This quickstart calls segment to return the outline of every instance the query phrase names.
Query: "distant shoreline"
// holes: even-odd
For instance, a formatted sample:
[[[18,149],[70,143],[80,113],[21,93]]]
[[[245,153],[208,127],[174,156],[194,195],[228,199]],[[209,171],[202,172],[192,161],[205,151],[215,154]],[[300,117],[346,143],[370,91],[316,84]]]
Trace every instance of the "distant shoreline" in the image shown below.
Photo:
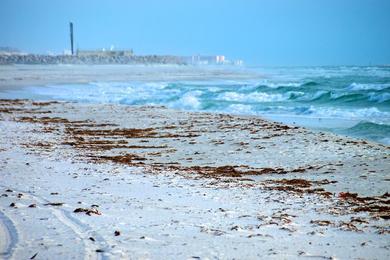
[[[167,64],[186,65],[187,63],[184,56],[164,55],[134,55],[112,56],[90,55],[86,56],[68,55],[53,55],[31,54],[0,54],[0,65],[25,64],[31,65],[34,64],[46,65],[61,64],[131,64]]]

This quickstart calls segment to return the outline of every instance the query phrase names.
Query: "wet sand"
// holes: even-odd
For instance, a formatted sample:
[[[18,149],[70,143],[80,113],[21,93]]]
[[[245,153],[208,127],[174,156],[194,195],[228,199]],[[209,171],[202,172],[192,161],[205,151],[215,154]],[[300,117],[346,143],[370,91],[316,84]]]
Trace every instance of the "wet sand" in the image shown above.
[[[172,258],[261,258],[290,259],[311,257],[333,259],[387,259],[390,254],[389,216],[390,147],[383,145],[285,125],[257,118],[216,114],[181,112],[161,107],[144,107],[19,100],[0,100],[0,205],[1,235],[0,252],[5,258],[22,259],[29,258],[37,254],[37,258]]]
[[[0,68],[0,91],[19,88],[27,86],[39,86],[55,84],[72,84],[96,82],[102,81],[107,82],[114,82],[145,81],[149,82],[158,81],[201,81],[205,79],[212,80],[233,80],[261,78],[257,73],[237,67],[212,67],[173,65],[2,65]]]

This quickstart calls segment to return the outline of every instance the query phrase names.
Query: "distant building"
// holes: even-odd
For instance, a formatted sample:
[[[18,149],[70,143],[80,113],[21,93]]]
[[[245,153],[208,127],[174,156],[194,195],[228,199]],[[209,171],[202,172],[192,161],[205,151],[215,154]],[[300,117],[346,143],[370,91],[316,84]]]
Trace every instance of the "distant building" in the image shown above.
[[[188,59],[188,61],[189,63],[202,65],[210,65],[221,64],[225,64],[226,62],[225,56],[221,55],[210,56],[194,55]]]
[[[243,60],[235,60],[233,63],[234,65],[241,66],[244,64]]]
[[[221,55],[217,55],[219,56],[216,56],[216,63],[219,64],[223,64],[225,61],[225,56]]]
[[[72,55],[72,54],[71,50],[66,50],[68,49],[62,51],[64,52],[61,54],[66,55]]]

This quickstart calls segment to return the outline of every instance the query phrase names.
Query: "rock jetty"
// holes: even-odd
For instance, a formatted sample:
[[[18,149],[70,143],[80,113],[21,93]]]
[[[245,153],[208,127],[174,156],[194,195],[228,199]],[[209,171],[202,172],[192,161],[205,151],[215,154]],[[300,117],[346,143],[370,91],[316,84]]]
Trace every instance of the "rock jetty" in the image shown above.
[[[0,54],[0,65],[25,64],[178,64],[183,65],[187,64],[185,57],[178,56],[164,55],[149,55],[141,56],[137,55],[129,56],[106,56],[92,55],[88,56],[56,55],[25,54]]]

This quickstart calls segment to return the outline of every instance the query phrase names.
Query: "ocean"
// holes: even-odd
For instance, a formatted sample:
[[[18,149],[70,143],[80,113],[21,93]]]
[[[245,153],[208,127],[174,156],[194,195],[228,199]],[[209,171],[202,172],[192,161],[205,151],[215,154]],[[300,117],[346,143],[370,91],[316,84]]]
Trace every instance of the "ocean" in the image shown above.
[[[26,87],[21,90],[7,91],[2,97],[49,99],[83,102],[109,103],[131,105],[160,105],[176,109],[190,111],[201,111],[242,115],[258,116],[286,123],[304,126],[315,130],[328,131],[335,133],[374,141],[390,145],[390,67],[377,67],[373,66],[361,67],[338,66],[336,67],[295,67],[261,68],[251,67],[238,69],[252,71],[259,76],[239,80],[229,79],[204,78],[196,81],[180,80],[162,81],[164,80],[119,82],[91,82],[84,84],[64,84],[45,86],[32,86]]]

